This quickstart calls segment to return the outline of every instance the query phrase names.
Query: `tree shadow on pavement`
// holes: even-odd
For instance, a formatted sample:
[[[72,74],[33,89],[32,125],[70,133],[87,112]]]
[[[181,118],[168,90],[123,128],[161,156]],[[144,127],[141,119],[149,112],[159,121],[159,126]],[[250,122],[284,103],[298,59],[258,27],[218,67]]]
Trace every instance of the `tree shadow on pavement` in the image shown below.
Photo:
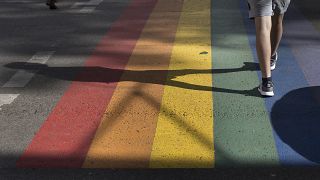
[[[298,153],[305,158],[311,161],[316,163],[320,163],[320,135],[319,131],[320,123],[320,86],[315,86],[313,87],[308,87],[295,90],[290,92],[283,97],[278,101],[274,105],[271,112],[271,119],[272,125],[275,131],[283,142],[290,146],[294,151]]]
[[[256,71],[260,69],[257,63],[245,62],[243,66],[238,68],[230,69],[192,69],[170,70],[145,70],[141,71],[133,70],[127,70],[98,67],[50,67],[44,64],[33,63],[17,62],[14,63],[10,63],[4,66],[11,69],[25,70],[37,74],[46,76],[52,78],[70,81],[91,82],[96,82],[111,83],[124,81],[139,82],[144,83],[159,84],[182,88],[187,89],[205,91],[210,91],[219,92],[240,94],[248,96],[253,96],[260,97],[255,88],[248,90],[237,90],[215,87],[193,84],[185,82],[177,81],[174,79],[181,76],[196,74],[213,74],[228,73],[244,71]],[[167,80],[163,79],[164,75],[167,75]],[[126,74],[126,76],[122,76],[122,74]]]

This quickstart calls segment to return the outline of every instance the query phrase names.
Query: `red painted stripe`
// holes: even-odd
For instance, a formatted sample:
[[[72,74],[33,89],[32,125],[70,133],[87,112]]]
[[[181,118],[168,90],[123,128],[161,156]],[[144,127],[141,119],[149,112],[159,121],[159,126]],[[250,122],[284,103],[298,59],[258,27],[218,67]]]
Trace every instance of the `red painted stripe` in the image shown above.
[[[134,0],[127,8],[122,15],[113,25],[96,49],[91,57],[86,61],[85,66],[88,68],[80,74],[70,86],[49,116],[23,154],[17,162],[17,167],[68,167],[73,168],[82,166],[84,160],[92,140],[98,127],[106,107],[110,100],[120,78],[122,74],[122,69],[124,69],[131,55],[137,41],[151,12],[156,4],[157,0]],[[119,70],[109,70],[105,68],[121,69]],[[89,66],[98,66],[101,68],[94,68]]]

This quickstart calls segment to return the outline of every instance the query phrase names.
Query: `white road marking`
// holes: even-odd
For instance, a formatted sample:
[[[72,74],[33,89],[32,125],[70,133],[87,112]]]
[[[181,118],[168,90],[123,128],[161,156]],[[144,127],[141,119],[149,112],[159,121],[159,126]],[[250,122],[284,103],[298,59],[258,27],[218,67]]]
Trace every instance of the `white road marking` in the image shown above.
[[[30,0],[5,0],[1,1],[1,3],[34,3],[34,1]]]
[[[1,106],[8,104],[10,104],[20,95],[18,94],[0,94],[0,109],[1,111]]]
[[[100,3],[104,1],[102,0],[91,0],[87,2],[77,2],[72,5],[71,8],[77,8],[79,6],[96,6],[100,4]]]
[[[71,9],[77,8],[78,6],[82,6],[87,4],[84,2],[78,2],[74,3],[71,7]]]
[[[97,8],[95,7],[85,7],[80,10],[79,9],[79,13],[91,13]]]
[[[2,86],[6,88],[11,87],[25,87],[25,86],[31,79],[34,75],[34,73],[28,72],[23,70],[19,70],[7,83]]]
[[[99,5],[102,1],[103,3],[103,0],[91,0],[85,5],[90,5],[95,6]]]
[[[18,88],[25,87],[27,84],[33,77],[35,73],[29,72],[25,70],[19,70],[15,75],[11,77],[12,78],[1,87],[10,88]],[[45,52],[39,52],[34,55],[28,62],[29,63],[34,63],[45,64],[50,58],[53,55],[54,51],[49,51]]]
[[[72,5],[71,8],[72,9],[78,8],[80,6],[85,6],[78,11],[76,12],[82,13],[91,13],[95,10],[96,6],[97,6],[102,2],[104,1],[102,0],[91,0],[87,2],[77,2]],[[71,12],[75,12],[76,11],[69,11]]]

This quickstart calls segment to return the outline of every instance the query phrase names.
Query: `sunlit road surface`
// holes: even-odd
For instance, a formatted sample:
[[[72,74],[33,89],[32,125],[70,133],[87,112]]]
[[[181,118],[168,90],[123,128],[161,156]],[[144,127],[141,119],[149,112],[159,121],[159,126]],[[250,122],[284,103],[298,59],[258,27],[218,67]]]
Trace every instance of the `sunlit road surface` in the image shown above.
[[[317,167],[320,162],[320,135],[318,130],[320,125],[320,14],[316,12],[320,7],[315,0],[292,3],[285,17],[283,40],[278,51],[279,57],[276,70],[272,72],[276,95],[271,98],[262,98],[257,91],[260,75],[255,46],[255,31],[253,21],[248,19],[246,2],[230,0],[122,0],[58,1],[58,10],[49,10],[41,0],[0,1],[0,109],[0,165],[2,174],[8,177],[15,172],[28,173],[31,168],[37,168],[30,174],[42,176],[49,175],[57,178],[66,177],[102,177],[105,172],[109,178],[134,176],[172,177],[181,175],[185,178],[196,176],[200,178],[236,176],[240,174],[261,174],[254,177],[277,178],[285,173],[293,177],[304,175],[313,178],[317,170],[309,167]],[[38,170],[38,168],[58,169],[73,168],[59,173],[54,171]]]

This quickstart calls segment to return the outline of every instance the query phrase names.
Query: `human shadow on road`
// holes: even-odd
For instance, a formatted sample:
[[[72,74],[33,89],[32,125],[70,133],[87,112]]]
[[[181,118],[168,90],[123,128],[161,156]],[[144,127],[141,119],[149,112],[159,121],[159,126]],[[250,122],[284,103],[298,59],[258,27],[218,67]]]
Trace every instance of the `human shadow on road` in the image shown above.
[[[320,86],[315,86],[313,87],[308,87],[295,90],[290,92],[283,97],[278,101],[274,105],[271,112],[271,119],[272,125],[277,134],[283,142],[290,146],[294,151],[298,153],[305,158],[311,161],[316,163],[320,163],[320,133],[319,129],[320,125]]]
[[[205,91],[209,91],[229,93],[242,94],[248,96],[253,96],[260,97],[255,88],[248,90],[237,90],[215,87],[193,84],[185,82],[175,80],[175,78],[182,76],[196,74],[213,74],[228,73],[244,71],[256,71],[260,69],[257,63],[249,62],[245,62],[243,66],[238,68],[230,69],[192,69],[170,70],[143,70],[139,71],[135,70],[128,70],[116,69],[101,67],[50,67],[44,64],[19,62],[9,63],[4,67],[15,69],[24,70],[49,77],[64,80],[70,81],[91,82],[100,82],[111,83],[124,81],[139,82],[144,83],[159,84],[182,88],[187,89]]]

